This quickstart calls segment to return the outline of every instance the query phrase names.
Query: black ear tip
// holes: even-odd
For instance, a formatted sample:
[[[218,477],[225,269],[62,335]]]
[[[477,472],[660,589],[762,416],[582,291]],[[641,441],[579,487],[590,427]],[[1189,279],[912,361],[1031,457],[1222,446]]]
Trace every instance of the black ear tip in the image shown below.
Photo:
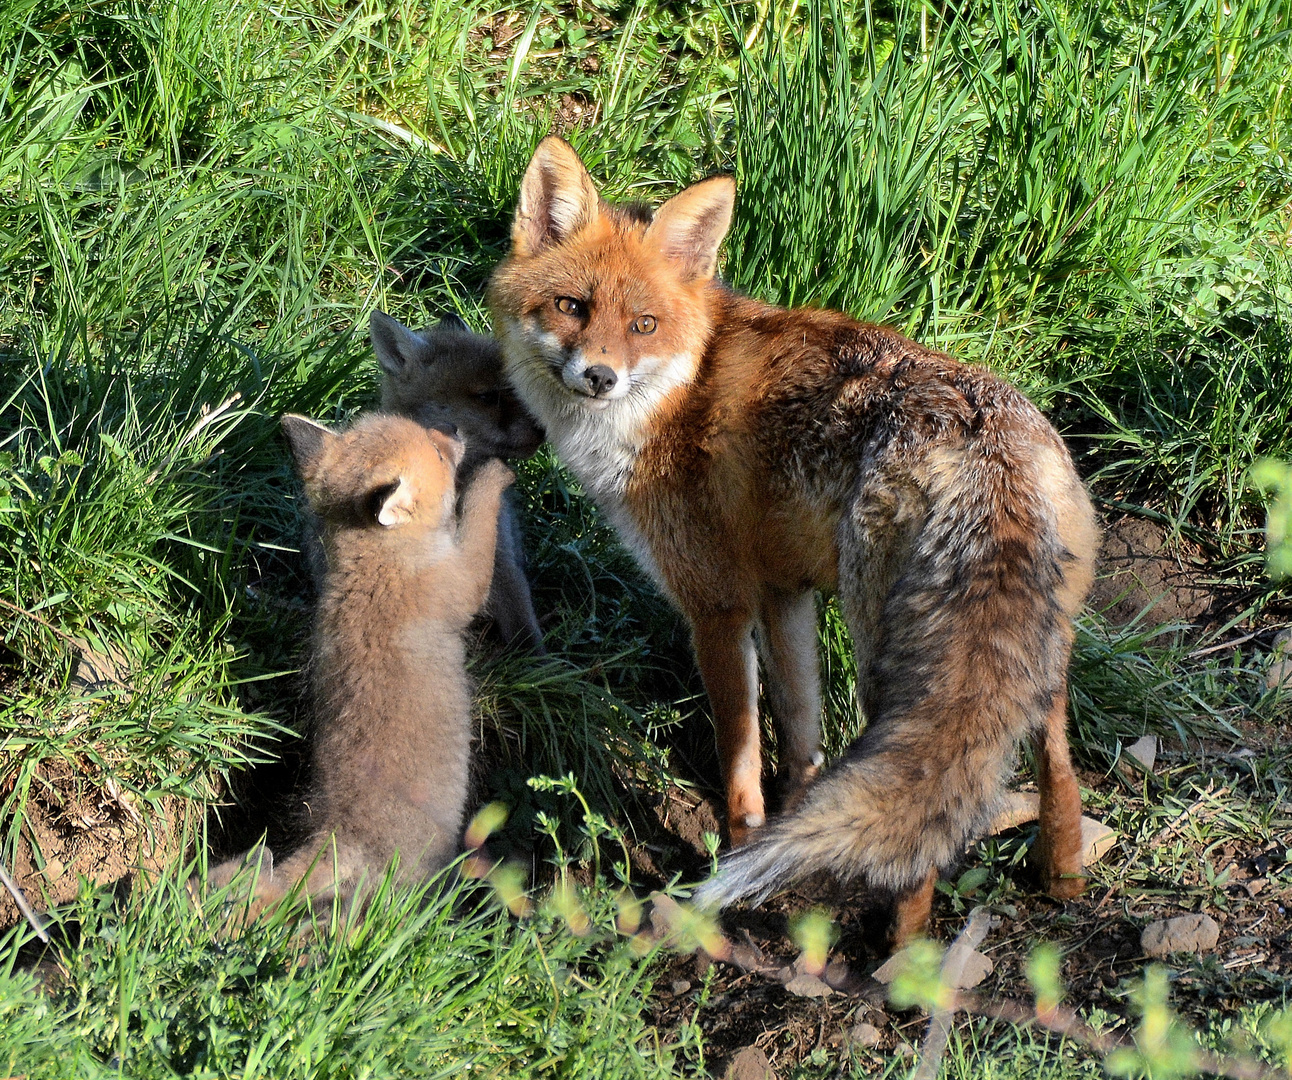
[[[450,312],[443,316],[438,324],[438,329],[448,330],[462,332],[469,332],[469,328],[465,321],[455,313]]]
[[[317,457],[330,433],[326,428],[307,417],[294,414],[284,414],[280,419],[280,426],[286,438],[292,455],[298,466],[304,468]]]

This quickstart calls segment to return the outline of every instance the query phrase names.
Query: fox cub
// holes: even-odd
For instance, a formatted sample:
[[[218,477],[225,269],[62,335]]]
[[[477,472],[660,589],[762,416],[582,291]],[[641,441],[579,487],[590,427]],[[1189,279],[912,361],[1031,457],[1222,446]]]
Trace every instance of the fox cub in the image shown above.
[[[512,386],[649,574],[688,619],[717,734],[733,853],[698,894],[700,903],[718,907],[745,897],[757,899],[819,870],[887,892],[895,902],[894,943],[918,930],[927,919],[934,881],[986,827],[1012,771],[1016,744],[1027,736],[1035,740],[1042,803],[1040,853],[1044,882],[1056,896],[1081,890],[1080,798],[1064,730],[1072,620],[1089,588],[1098,533],[1089,499],[1058,434],[1022,394],[992,374],[835,311],[778,308],[736,294],[714,279],[718,248],[731,222],[735,184],[719,176],[688,188],[656,210],[606,204],[573,149],[553,136],[540,144],[522,180],[509,254],[492,276],[488,297]],[[822,763],[814,591],[836,592],[853,640],[866,731],[840,762],[809,787]],[[778,736],[779,779],[788,813],[766,826],[757,702],[759,659]]]
[[[486,459],[531,456],[542,442],[545,435],[520,404],[503,377],[501,350],[493,339],[472,333],[460,319],[450,315],[434,326],[415,332],[378,309],[370,318],[370,338],[382,370],[381,410],[407,416],[426,426],[455,428],[465,441],[466,452],[458,474],[464,483]],[[503,642],[535,653],[544,651],[527,576],[519,522],[512,499],[505,497],[500,507],[494,575],[485,613],[492,617]]]
[[[457,851],[469,776],[470,700],[462,632],[483,603],[490,586],[500,499],[513,476],[498,460],[484,463],[463,495],[460,519],[455,513],[455,473],[463,453],[462,441],[404,418],[371,413],[340,434],[302,416],[283,416],[282,424],[312,507],[321,522],[328,568],[317,610],[310,674],[315,725],[313,790],[307,803],[313,827],[309,842],[277,868],[264,852],[253,903],[256,910],[277,902],[304,878],[303,891],[310,896],[355,895],[399,852],[401,881],[423,881],[450,862]],[[244,861],[236,858],[212,871],[211,882],[225,885]]]

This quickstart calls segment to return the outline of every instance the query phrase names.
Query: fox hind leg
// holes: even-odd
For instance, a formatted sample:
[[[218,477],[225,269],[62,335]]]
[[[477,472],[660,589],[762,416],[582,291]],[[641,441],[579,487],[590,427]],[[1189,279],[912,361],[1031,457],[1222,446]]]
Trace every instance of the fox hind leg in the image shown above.
[[[1053,897],[1064,899],[1073,897],[1084,891],[1086,880],[1083,871],[1083,850],[1081,820],[1081,797],[1078,783],[1072,768],[1066,732],[1067,697],[1066,685],[1056,694],[1042,729],[1034,738],[1037,779],[1040,796],[1040,828],[1036,845],[1042,884]]]
[[[758,637],[770,706],[779,736],[779,755],[777,784],[782,800],[781,811],[794,810],[824,762],[821,747],[821,700],[815,592],[811,589],[795,592],[769,591],[763,596],[761,625]]]
[[[740,846],[766,821],[761,782],[762,765],[757,700],[757,658],[753,641],[753,619],[741,611],[691,619],[696,658],[710,702],[716,730],[717,746],[724,780],[728,827],[732,846]]]
[[[938,874],[936,869],[929,871],[924,880],[909,892],[900,895],[894,900],[887,944],[891,952],[903,947],[915,938],[922,936],[926,931],[931,913],[932,903]]]

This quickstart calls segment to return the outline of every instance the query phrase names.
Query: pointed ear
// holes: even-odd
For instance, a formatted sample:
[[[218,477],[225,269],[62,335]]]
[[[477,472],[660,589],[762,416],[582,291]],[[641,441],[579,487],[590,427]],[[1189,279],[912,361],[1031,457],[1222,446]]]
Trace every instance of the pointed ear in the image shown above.
[[[394,484],[388,485],[373,493],[372,498],[376,508],[375,518],[383,527],[393,527],[411,520],[414,508],[412,487],[401,477]]]
[[[563,241],[598,217],[600,199],[592,179],[578,156],[570,145],[557,136],[548,136],[539,145],[522,178],[517,209],[512,228],[513,254],[533,255],[552,245]]]
[[[284,414],[280,421],[299,474],[303,479],[307,479],[316,472],[328,443],[337,436],[326,427],[309,418],[293,414]]]
[[[456,468],[460,463],[464,455],[465,445],[462,439],[434,428],[428,429],[428,435],[444,457]]]
[[[708,280],[716,272],[718,247],[730,227],[735,191],[734,181],[730,177],[717,176],[693,185],[666,202],[656,213],[646,235],[647,242],[653,242],[664,256],[679,266],[687,278],[693,280]]]
[[[470,329],[463,319],[455,313],[450,312],[445,315],[436,325],[435,329],[463,333],[471,332]]]
[[[425,353],[425,344],[419,335],[379,309],[374,309],[370,317],[370,339],[380,365],[385,372],[393,376],[397,376]]]

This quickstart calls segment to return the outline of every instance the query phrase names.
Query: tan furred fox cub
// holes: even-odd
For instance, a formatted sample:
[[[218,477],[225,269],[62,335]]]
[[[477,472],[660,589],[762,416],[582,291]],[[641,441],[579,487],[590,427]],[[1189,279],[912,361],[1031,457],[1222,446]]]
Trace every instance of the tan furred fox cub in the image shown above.
[[[1075,615],[1091,582],[1097,528],[1088,498],[1059,436],[1023,395],[992,374],[836,312],[781,309],[736,295],[712,278],[735,198],[732,179],[717,176],[686,189],[655,211],[606,204],[572,148],[553,136],[541,142],[523,178],[509,256],[495,271],[487,294],[510,377],[520,397],[653,578],[687,617],[715,721],[732,842],[745,843],[698,895],[708,905],[767,894],[820,869],[888,891],[897,902],[895,941],[924,925],[935,880],[987,826],[1012,768],[1016,744],[1027,735],[1036,741],[1042,807],[1040,849],[1043,878],[1054,895],[1070,896],[1082,888],[1079,793],[1065,736],[1066,675]],[[836,591],[856,649],[859,695],[870,725],[841,761],[805,793],[822,760],[814,592]],[[756,641],[779,734],[780,779],[793,812],[754,834],[763,823]]]
[[[495,339],[472,333],[459,318],[450,315],[434,326],[416,332],[378,309],[370,317],[370,338],[382,370],[381,409],[409,417],[428,427],[448,426],[460,433],[467,447],[458,472],[460,486],[465,486],[481,463],[492,458],[532,456],[544,439],[543,432],[525,410],[504,378],[501,352]],[[504,643],[538,653],[544,652],[527,576],[520,524],[512,500],[505,495],[500,508],[493,580],[485,607]]]
[[[370,413],[341,435],[302,416],[284,416],[282,422],[313,510],[321,520],[328,567],[317,609],[311,676],[315,728],[313,790],[308,801],[312,838],[277,868],[262,854],[252,910],[277,903],[304,877],[303,892],[312,896],[351,895],[376,881],[397,851],[401,881],[424,881],[452,860],[458,848],[469,773],[470,699],[462,632],[485,600],[492,572],[499,500],[512,475],[498,460],[485,463],[464,495],[460,521],[455,514],[455,471],[464,449],[460,440],[403,418]],[[213,885],[227,884],[244,860],[236,859],[217,867],[209,877]]]

